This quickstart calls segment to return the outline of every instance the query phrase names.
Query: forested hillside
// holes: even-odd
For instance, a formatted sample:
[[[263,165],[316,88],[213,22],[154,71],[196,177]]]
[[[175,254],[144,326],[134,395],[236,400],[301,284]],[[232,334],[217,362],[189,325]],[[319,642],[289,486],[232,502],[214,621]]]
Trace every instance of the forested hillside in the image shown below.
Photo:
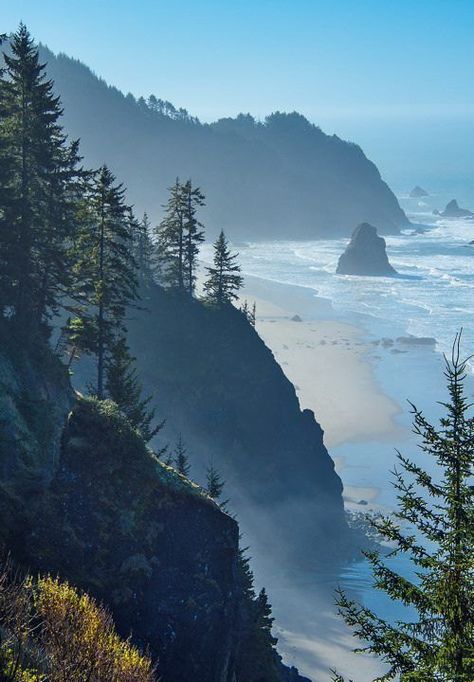
[[[81,149],[89,166],[97,167],[106,162],[128,187],[130,201],[140,213],[146,209],[154,221],[159,218],[167,187],[178,177],[195,179],[206,190],[208,205],[203,214],[208,225],[209,237],[215,237],[221,228],[232,234],[233,239],[308,239],[322,237],[349,236],[357,223],[366,222],[376,225],[381,233],[396,232],[408,222],[390,188],[382,180],[378,170],[357,145],[326,134],[297,113],[288,114],[274,113],[261,122],[247,115],[221,120],[209,125],[200,123],[185,111],[153,96],[137,100],[108,85],[83,64],[64,55],[56,56],[43,46],[41,54],[65,108],[64,125],[73,138],[81,137]]]
[[[236,424],[246,419],[237,384],[224,386],[207,373],[202,357],[205,346],[193,357],[193,339],[243,338],[267,368],[253,383],[265,396],[267,373],[285,398],[280,416],[288,418],[288,440],[302,438],[297,457],[313,479],[305,494],[316,500],[308,524],[300,523],[299,539],[312,524],[320,530],[322,520],[313,513],[331,505],[340,531],[346,530],[339,482],[314,420],[301,414],[293,390],[253,329],[254,313],[233,307],[242,283],[240,267],[223,231],[215,242],[213,263],[207,268],[203,299],[196,299],[196,277],[199,249],[205,233],[201,213],[206,197],[191,181],[176,181],[170,190],[164,217],[153,230],[146,215],[139,221],[129,203],[126,190],[106,164],[92,170],[82,164],[79,143],[64,135],[61,102],[39,59],[38,49],[23,24],[14,35],[0,75],[0,447],[0,543],[17,567],[60,577],[57,581],[10,581],[0,555],[0,676],[13,681],[94,679],[98,682],[153,680],[155,662],[159,680],[217,682],[286,682],[302,680],[295,669],[284,666],[276,649],[271,606],[265,590],[256,591],[248,557],[239,545],[239,522],[226,511],[220,467],[226,465],[226,456],[207,468],[206,479],[194,484],[181,436],[176,447],[161,448],[164,413],[176,426],[186,413],[189,397],[235,390],[236,404],[229,414]],[[145,365],[138,365],[133,353],[130,325],[141,320],[144,327],[164,323],[181,357],[188,356],[198,371],[188,374],[186,388],[190,395],[155,397],[164,378],[154,374],[144,390]],[[261,473],[272,472],[267,491],[255,471],[242,469],[233,485],[246,491],[262,483],[261,495],[272,497],[280,509],[273,520],[277,524],[288,513],[283,477],[291,461],[275,451],[275,466],[268,467],[267,453],[254,448],[250,454],[261,461]],[[109,623],[102,633],[109,643],[97,657],[92,649],[75,645],[78,628],[88,628],[90,621]],[[45,594],[63,619],[48,631],[28,630]],[[208,423],[209,458],[218,452],[210,436],[216,419],[202,401],[197,400],[200,424]],[[119,640],[107,615],[81,589],[100,599],[114,615],[119,633],[141,649]],[[183,383],[174,358],[169,357],[168,382]],[[288,529],[284,529],[276,545],[290,553]],[[71,384],[79,385],[83,363],[90,371],[78,394]],[[334,558],[346,537],[324,549]],[[167,308],[179,315],[179,326],[170,311],[168,323],[162,319]],[[149,348],[160,353],[150,327]],[[215,358],[225,372],[226,354],[221,352]],[[182,322],[192,336],[182,335]],[[318,475],[325,481],[325,496]],[[262,518],[268,524],[268,508]]]

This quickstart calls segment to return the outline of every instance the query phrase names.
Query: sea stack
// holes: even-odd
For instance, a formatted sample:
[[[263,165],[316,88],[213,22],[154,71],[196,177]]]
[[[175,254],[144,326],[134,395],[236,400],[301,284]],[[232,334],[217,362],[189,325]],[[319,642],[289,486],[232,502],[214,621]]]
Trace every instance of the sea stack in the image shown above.
[[[429,196],[428,192],[424,189],[421,187],[417,185],[411,190],[410,195],[409,193],[410,198],[418,198],[425,197]]]
[[[470,217],[474,215],[470,210],[459,207],[457,200],[453,199],[447,205],[444,211],[439,214],[443,217],[452,218]]]
[[[376,227],[367,223],[363,223],[354,229],[351,240],[344,253],[340,256],[337,268],[337,274],[341,274],[365,276],[392,276],[397,274],[395,270],[390,264],[386,252],[386,242],[382,237],[378,236]]]

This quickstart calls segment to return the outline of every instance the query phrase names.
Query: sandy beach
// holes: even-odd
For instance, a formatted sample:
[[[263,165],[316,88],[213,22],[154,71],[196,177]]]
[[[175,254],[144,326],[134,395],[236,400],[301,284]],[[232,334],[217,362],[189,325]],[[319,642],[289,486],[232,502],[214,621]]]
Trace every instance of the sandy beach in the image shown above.
[[[313,290],[266,281],[247,276],[241,300],[256,305],[256,329],[275,356],[286,375],[294,385],[302,408],[312,409],[323,429],[326,447],[343,451],[345,443],[363,443],[372,440],[389,442],[401,430],[395,419],[400,412],[400,406],[384,393],[375,376],[372,360],[376,360],[377,349],[367,339],[364,330],[337,318],[329,302],[316,297]],[[280,647],[287,661],[318,682],[329,682],[331,668],[337,667],[340,673],[357,682],[372,679],[384,670],[378,661],[351,653],[357,643],[336,613],[334,602],[334,576],[326,584],[314,583],[311,576],[295,576],[289,585],[268,584],[274,607]],[[364,510],[376,509],[377,487],[345,484],[344,495],[346,508],[361,511],[359,500],[364,499]],[[337,471],[342,476],[347,463],[345,455],[334,457]]]
[[[394,418],[401,408],[382,392],[375,379],[368,357],[375,349],[364,340],[364,332],[351,324],[337,320],[328,302],[317,298],[311,290],[300,287],[285,286],[248,277],[241,298],[257,304],[256,329],[273,353],[288,378],[294,385],[302,408],[308,408],[314,411],[325,433],[325,443],[329,448],[347,441],[369,440],[373,438],[391,437],[397,428]]]

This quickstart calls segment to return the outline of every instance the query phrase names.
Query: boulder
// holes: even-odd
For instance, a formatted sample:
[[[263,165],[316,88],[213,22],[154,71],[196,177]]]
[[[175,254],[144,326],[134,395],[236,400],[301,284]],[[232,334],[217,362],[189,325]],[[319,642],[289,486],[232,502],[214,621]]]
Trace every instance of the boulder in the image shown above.
[[[390,264],[386,252],[386,242],[382,237],[378,236],[376,227],[366,223],[362,223],[353,232],[350,242],[345,251],[340,257],[337,268],[337,274],[343,274],[369,276],[388,276],[395,275],[396,271]]]

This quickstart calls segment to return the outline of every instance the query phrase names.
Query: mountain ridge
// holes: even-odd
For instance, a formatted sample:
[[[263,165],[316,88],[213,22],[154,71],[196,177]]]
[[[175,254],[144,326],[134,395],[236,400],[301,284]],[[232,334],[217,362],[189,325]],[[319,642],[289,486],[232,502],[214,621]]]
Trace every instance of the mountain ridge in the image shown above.
[[[203,214],[209,237],[214,237],[222,227],[232,238],[249,240],[329,238],[349,235],[356,224],[367,221],[376,225],[381,233],[395,233],[409,223],[397,200],[375,166],[357,145],[326,134],[299,114],[274,112],[261,123],[247,114],[203,124],[187,112],[155,97],[136,99],[109,85],[84,64],[63,54],[55,55],[45,46],[41,46],[41,57],[63,103],[65,128],[72,138],[79,138],[86,163],[95,167],[107,162],[128,188],[128,194],[138,213],[147,210],[154,222],[160,220],[166,189],[178,177],[191,177],[207,195],[208,205]]]

